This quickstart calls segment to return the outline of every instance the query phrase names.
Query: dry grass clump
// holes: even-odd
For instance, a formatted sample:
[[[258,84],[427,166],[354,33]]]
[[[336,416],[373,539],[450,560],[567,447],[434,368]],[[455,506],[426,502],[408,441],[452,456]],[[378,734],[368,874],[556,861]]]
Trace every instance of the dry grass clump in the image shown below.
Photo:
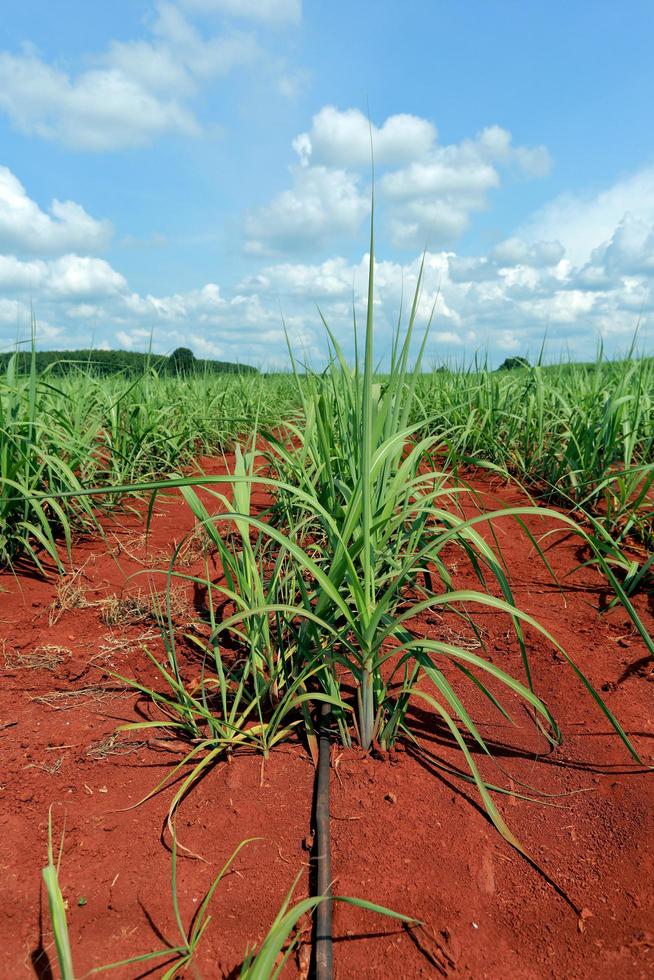
[[[86,591],[80,581],[83,568],[81,567],[75,572],[60,579],[56,587],[55,597],[50,607],[49,614],[49,626],[55,625],[66,612],[72,609],[79,609],[86,608],[93,604],[87,600]]]
[[[97,662],[99,658],[108,659],[116,655],[130,653],[157,639],[159,635],[157,631],[152,628],[148,628],[136,636],[106,634],[102,639],[99,649],[99,654],[93,658],[93,662]]]
[[[110,688],[97,685],[84,687],[77,690],[50,692],[32,699],[37,702],[45,704],[56,710],[66,710],[87,705],[93,703],[98,703],[126,696],[132,692],[127,689],[114,687]]]
[[[175,560],[175,565],[181,567],[187,567],[192,565],[199,561],[204,560],[215,548],[210,535],[205,524],[199,521],[193,530],[184,541],[180,548]]]
[[[111,627],[141,624],[153,616],[153,611],[150,602],[140,592],[135,594],[111,595],[102,601],[100,617],[104,624]]]
[[[101,619],[104,624],[111,627],[137,625],[152,621],[157,622],[166,611],[169,605],[171,614],[175,619],[179,618],[188,620],[193,614],[185,591],[182,587],[169,590],[167,596],[154,592],[149,594],[141,592],[110,595],[101,601]]]
[[[63,662],[72,656],[72,651],[65,647],[47,644],[38,646],[26,653],[15,653],[11,655],[5,654],[5,667],[10,670],[32,669],[36,670],[41,669],[52,671],[56,670]]]
[[[165,610],[167,601],[170,607],[170,611],[173,619],[180,620],[187,622],[193,618],[193,609],[188,597],[186,590],[182,587],[172,587],[166,594],[166,602],[161,601],[161,608]],[[156,600],[159,601],[159,596]]]
[[[28,764],[26,768],[36,768],[50,775],[58,775],[61,770],[65,757],[65,755],[61,755],[52,762],[51,763],[44,761],[41,763],[34,763]]]
[[[95,760],[100,760],[108,758],[110,756],[124,756],[138,752],[148,746],[148,741],[143,741],[129,740],[121,737],[118,733],[113,733],[102,739],[94,742],[89,745],[86,752],[87,756]]]

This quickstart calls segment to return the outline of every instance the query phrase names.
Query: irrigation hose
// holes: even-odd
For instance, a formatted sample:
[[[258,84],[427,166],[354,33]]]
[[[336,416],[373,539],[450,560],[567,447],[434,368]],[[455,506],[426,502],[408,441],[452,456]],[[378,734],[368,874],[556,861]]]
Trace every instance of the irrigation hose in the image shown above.
[[[333,980],[333,961],[331,877],[330,816],[330,750],[329,727],[331,709],[329,703],[325,702],[321,705],[320,724],[319,755],[315,799],[315,858],[317,895],[326,897],[318,905],[316,911],[314,947],[314,960],[315,980]]]

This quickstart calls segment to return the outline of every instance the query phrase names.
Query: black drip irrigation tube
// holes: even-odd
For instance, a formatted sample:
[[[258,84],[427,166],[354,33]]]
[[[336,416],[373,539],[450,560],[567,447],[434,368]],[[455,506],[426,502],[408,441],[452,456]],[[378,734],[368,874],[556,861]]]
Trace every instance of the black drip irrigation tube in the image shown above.
[[[333,980],[332,896],[331,859],[330,834],[330,749],[329,726],[331,718],[331,708],[327,702],[322,702],[320,717],[319,756],[314,795],[314,844],[315,894],[324,898],[318,903],[314,920],[312,977],[316,980]]]

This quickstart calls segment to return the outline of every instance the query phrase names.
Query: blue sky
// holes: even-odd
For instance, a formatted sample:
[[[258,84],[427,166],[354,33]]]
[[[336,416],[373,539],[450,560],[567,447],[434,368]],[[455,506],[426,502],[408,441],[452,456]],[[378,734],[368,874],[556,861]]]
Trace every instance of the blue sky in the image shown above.
[[[325,350],[316,304],[348,347],[352,300],[364,302],[370,193],[368,112],[372,122],[376,161],[377,291],[378,350],[386,349],[401,297],[413,288],[422,251],[428,249],[421,315],[438,299],[428,355],[433,362],[487,351],[495,363],[510,354],[535,354],[547,331],[549,355],[592,356],[600,336],[610,354],[626,349],[639,322],[641,350],[654,349],[654,70],[651,65],[653,4],[503,2],[256,0],[116,0],[111,4],[26,0],[6,11],[0,35],[0,345],[6,348],[28,332],[30,302],[38,314],[40,347],[121,347],[167,351],[183,343],[202,356],[229,358],[269,367],[286,364],[281,313],[295,345],[316,361]]]

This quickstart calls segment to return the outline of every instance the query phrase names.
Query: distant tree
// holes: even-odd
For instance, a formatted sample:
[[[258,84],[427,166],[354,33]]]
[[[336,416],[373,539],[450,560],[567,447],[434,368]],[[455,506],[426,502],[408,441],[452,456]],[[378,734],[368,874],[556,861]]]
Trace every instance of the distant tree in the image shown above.
[[[183,347],[179,347],[173,351],[170,356],[171,366],[174,372],[183,374],[193,372],[195,365],[195,358],[191,349]]]
[[[526,358],[518,356],[506,358],[497,370],[513,370],[521,368],[530,368],[530,363]]]

